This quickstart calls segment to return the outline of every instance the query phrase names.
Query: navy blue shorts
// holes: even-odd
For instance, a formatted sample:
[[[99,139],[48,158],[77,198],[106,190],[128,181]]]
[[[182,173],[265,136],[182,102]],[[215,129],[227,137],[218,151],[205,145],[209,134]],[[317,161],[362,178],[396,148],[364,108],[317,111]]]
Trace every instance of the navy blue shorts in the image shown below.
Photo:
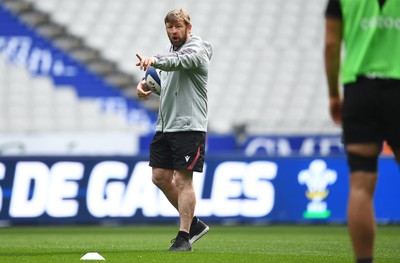
[[[344,92],[343,113],[342,117],[343,125],[343,138],[345,144],[370,143],[383,143],[384,139],[393,148],[400,149],[400,80],[386,79],[370,79],[363,77],[359,77],[355,83],[348,84],[344,86]]]
[[[171,132],[167,133],[157,132],[154,136],[150,146],[150,167],[157,168],[180,170],[185,169],[197,172],[202,172],[204,164],[205,150],[206,132],[190,131],[188,132]]]

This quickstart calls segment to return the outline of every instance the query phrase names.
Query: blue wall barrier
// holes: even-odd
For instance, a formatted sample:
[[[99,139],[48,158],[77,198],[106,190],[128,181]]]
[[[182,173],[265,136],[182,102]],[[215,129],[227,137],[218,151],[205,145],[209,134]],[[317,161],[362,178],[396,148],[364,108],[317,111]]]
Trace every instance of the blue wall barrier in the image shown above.
[[[157,188],[151,183],[151,171],[146,157],[86,157],[0,157],[0,219],[2,224],[97,223],[111,222],[124,223],[175,222],[178,218],[176,212]],[[208,222],[224,223],[344,223],[346,219],[346,205],[348,193],[348,171],[345,158],[341,157],[305,158],[268,158],[208,155],[204,173],[195,173],[195,185],[197,197],[197,207],[196,214]],[[391,158],[381,158],[379,169],[380,175],[375,198],[376,215],[380,223],[400,222],[400,192],[398,188],[400,184],[399,168]]]
[[[314,155],[327,156],[338,155],[342,156],[346,155],[343,147],[341,135],[321,135],[281,136],[275,135],[261,136],[263,135],[253,136],[249,136],[243,141],[238,141],[235,135],[220,135],[208,133],[207,138],[207,152],[212,154],[229,153],[235,153],[244,155],[248,157],[259,155],[263,155],[272,157],[307,156],[316,156]],[[148,153],[153,134],[151,134],[140,137],[139,151],[144,154]]]

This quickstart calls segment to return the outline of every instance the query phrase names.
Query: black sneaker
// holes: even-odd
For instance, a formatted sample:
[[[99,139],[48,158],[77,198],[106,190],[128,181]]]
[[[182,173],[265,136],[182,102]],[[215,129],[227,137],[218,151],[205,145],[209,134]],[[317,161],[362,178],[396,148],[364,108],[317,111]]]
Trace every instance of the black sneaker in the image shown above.
[[[197,223],[194,225],[190,227],[190,234],[189,232],[190,237],[189,241],[191,245],[203,236],[209,231],[209,227],[203,222],[201,220],[197,219]]]
[[[167,250],[170,251],[192,251],[192,247],[190,242],[181,237],[176,237],[176,238],[171,240],[172,246]]]

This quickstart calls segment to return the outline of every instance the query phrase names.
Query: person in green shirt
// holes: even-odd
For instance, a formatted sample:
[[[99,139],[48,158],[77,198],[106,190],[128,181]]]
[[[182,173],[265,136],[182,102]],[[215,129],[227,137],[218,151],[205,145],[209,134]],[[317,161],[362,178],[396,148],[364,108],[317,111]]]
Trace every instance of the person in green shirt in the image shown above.
[[[384,140],[390,145],[396,160],[400,164],[400,108],[398,104],[400,100],[400,0],[329,0],[326,12],[325,53],[325,66],[329,91],[329,107],[332,120],[337,124],[342,126],[348,165],[350,170],[350,190],[347,209],[347,222],[355,256],[358,263],[364,262],[368,263],[373,262],[376,221],[373,204],[374,194],[378,176],[378,160]],[[340,91],[340,85],[344,85],[343,96]]]

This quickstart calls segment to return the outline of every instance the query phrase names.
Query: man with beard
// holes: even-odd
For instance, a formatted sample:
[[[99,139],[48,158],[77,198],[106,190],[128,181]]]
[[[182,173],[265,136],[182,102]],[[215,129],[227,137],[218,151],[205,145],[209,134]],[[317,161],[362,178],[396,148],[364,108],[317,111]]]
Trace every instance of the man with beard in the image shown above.
[[[148,57],[137,54],[139,61],[136,66],[145,71],[151,66],[161,70],[160,76],[161,82],[160,105],[155,134],[150,147],[150,165],[152,169],[152,181],[165,195],[169,201],[179,212],[180,222],[179,232],[168,251],[192,251],[192,244],[209,231],[209,227],[194,215],[196,200],[193,184],[193,172],[202,172],[204,163],[206,134],[208,119],[208,110],[207,87],[209,64],[213,52],[211,44],[191,34],[192,25],[188,13],[181,9],[174,9],[167,14],[164,20],[167,34],[171,44],[166,53]],[[148,99],[151,93],[146,86],[146,80],[141,80],[137,86],[137,96],[142,100]]]

